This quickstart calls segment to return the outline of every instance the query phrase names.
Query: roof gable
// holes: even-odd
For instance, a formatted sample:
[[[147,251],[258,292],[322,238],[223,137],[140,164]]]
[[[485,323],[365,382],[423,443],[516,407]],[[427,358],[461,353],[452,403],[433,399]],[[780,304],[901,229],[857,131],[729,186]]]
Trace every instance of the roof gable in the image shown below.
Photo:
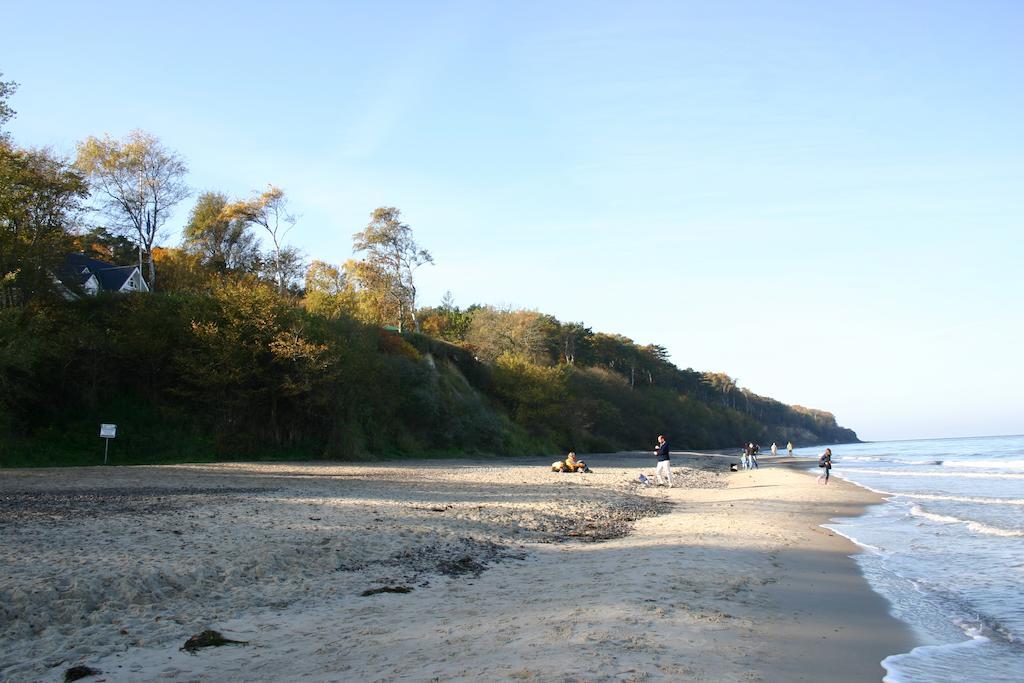
[[[101,291],[120,292],[138,270],[138,266],[119,266],[85,256],[84,254],[74,253],[66,256],[63,273],[71,276],[70,279],[80,286],[84,284],[91,276],[95,276]],[[141,291],[148,291],[144,281],[140,278],[142,284]],[[134,286],[128,288],[134,290]]]

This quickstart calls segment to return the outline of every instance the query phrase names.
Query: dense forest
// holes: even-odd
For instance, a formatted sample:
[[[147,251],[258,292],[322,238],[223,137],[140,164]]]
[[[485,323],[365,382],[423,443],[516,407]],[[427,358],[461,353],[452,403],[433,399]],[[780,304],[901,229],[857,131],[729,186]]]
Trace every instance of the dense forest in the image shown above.
[[[394,207],[379,207],[353,239],[354,259],[339,265],[309,258],[285,241],[298,220],[289,212],[286,191],[274,186],[243,199],[208,190],[195,196],[180,245],[161,245],[162,230],[172,210],[191,197],[185,161],[151,135],[137,130],[122,139],[88,137],[68,160],[49,150],[19,147],[4,130],[16,84],[0,80],[0,465],[94,463],[100,450],[99,422],[118,423],[112,461],[123,463],[240,458],[355,458],[401,454],[524,454],[649,448],[658,432],[668,435],[674,448],[732,447],[748,440],[801,444],[856,441],[856,434],[838,426],[831,413],[784,404],[742,389],[728,375],[677,368],[665,350],[534,311],[456,305],[450,295],[437,307],[418,306],[414,273],[434,262]],[[150,292],[89,293],[64,264],[71,253],[141,269]]]

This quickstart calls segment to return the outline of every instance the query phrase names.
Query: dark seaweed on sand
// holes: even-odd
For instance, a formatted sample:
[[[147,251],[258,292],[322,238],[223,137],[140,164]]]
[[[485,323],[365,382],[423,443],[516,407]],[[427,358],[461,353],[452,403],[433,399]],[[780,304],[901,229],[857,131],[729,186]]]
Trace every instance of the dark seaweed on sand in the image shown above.
[[[65,671],[63,681],[67,683],[91,676],[99,675],[103,671],[82,665],[69,668]]]
[[[197,650],[208,647],[217,647],[234,644],[241,645],[247,645],[249,641],[241,641],[224,638],[222,634],[216,631],[210,630],[206,630],[199,634],[189,638],[181,649],[192,654],[196,654]]]
[[[412,591],[412,588],[404,586],[386,586],[380,588],[364,590],[361,594],[361,596],[366,597],[378,594],[387,593],[408,593]]]
[[[486,565],[479,562],[467,555],[452,561],[443,561],[438,566],[438,570],[443,574],[451,576],[455,576],[463,574],[470,574],[478,576],[487,569]]]

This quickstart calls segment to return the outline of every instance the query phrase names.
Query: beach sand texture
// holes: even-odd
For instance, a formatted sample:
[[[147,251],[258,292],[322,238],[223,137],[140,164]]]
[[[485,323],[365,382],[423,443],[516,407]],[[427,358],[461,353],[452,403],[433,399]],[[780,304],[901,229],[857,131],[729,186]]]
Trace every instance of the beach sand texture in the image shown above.
[[[840,481],[821,487],[808,474],[763,460],[761,471],[729,473],[722,457],[673,457],[677,488],[645,488],[634,482],[641,472],[653,477],[653,458],[645,454],[587,456],[594,474],[556,474],[535,459],[367,464],[232,464],[0,471],[0,681],[60,681],[66,668],[83,663],[104,672],[95,680],[526,681],[879,681],[883,657],[914,647],[909,632],[887,614],[887,603],[869,589],[850,557],[856,547],[818,525],[833,517],[854,515],[878,496]],[[210,628],[248,644],[205,649],[193,655],[179,649],[188,637]],[[408,593],[362,593],[397,586]]]

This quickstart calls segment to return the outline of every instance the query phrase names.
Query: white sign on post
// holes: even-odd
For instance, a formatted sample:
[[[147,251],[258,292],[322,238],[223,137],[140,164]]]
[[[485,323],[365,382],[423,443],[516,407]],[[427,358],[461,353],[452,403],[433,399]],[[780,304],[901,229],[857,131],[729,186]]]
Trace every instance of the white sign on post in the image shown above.
[[[108,452],[110,439],[115,438],[117,426],[116,424],[110,424],[102,423],[100,429],[100,436],[105,440],[104,457],[104,465],[108,464]]]

